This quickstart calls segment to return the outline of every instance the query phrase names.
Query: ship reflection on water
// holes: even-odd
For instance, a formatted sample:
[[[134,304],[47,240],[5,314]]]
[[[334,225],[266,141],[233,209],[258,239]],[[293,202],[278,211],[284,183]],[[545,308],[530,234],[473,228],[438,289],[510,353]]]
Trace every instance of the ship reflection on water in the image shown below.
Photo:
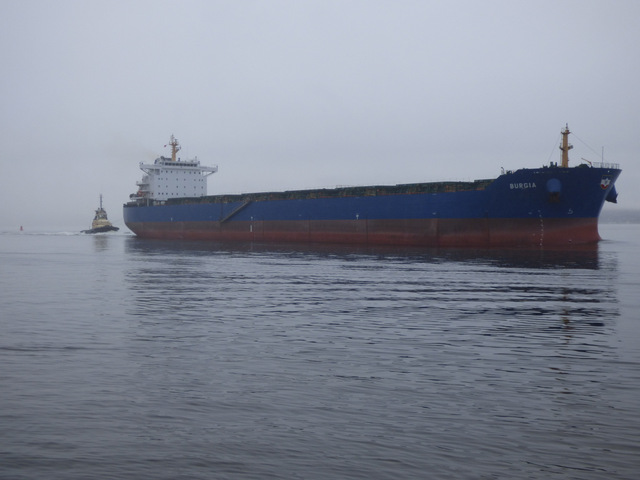
[[[617,271],[617,259],[609,253],[601,253],[597,245],[561,250],[471,250],[467,249],[419,250],[391,248],[358,248],[347,246],[305,246],[295,245],[225,244],[145,240],[129,238],[125,247],[129,267],[126,277],[130,289],[136,293],[138,314],[161,313],[189,316],[191,311],[228,317],[245,316],[249,307],[257,315],[276,315],[281,311],[268,307],[274,303],[291,314],[295,312],[304,317],[315,316],[319,322],[326,320],[348,322],[363,312],[393,321],[401,317],[421,318],[425,325],[437,318],[457,322],[468,321],[471,329],[485,328],[485,335],[502,331],[528,333],[559,329],[605,330],[617,317],[617,299],[613,280]]]
[[[169,255],[192,256],[248,254],[279,255],[286,257],[308,256],[310,258],[343,258],[352,260],[358,256],[371,259],[405,261],[418,264],[422,263],[457,262],[485,263],[506,268],[516,268],[520,267],[538,269],[554,268],[599,269],[601,257],[598,244],[579,245],[569,248],[422,248],[388,246],[360,246],[336,244],[257,243],[250,242],[242,243],[212,242],[206,241],[152,240],[133,237],[127,239],[127,253],[153,256],[165,254]]]
[[[322,246],[317,248],[283,245],[225,245],[191,242],[147,241],[127,238],[125,282],[130,293],[128,312],[132,335],[131,348],[141,363],[138,387],[142,393],[160,386],[174,398],[191,400],[207,417],[198,419],[216,439],[217,450],[230,451],[259,439],[270,446],[279,444],[285,464],[297,447],[338,459],[345,452],[372,460],[403,457],[404,465],[419,464],[425,472],[431,459],[440,459],[458,472],[473,453],[476,464],[485,465],[488,452],[499,452],[499,462],[520,463],[532,471],[525,478],[538,478],[547,465],[570,464],[600,472],[587,455],[606,441],[616,462],[618,434],[625,426],[613,402],[621,397],[612,390],[629,379],[620,369],[616,330],[621,322],[618,295],[618,256],[595,248],[558,251],[360,249]],[[636,431],[627,428],[622,443],[630,446]]]

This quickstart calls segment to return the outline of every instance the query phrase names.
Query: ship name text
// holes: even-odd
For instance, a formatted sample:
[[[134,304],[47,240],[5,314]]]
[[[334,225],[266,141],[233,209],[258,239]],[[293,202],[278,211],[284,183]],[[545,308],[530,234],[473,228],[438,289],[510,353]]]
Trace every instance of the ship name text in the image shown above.
[[[523,189],[536,188],[536,186],[535,182],[525,182],[523,183],[510,183],[510,189]]]

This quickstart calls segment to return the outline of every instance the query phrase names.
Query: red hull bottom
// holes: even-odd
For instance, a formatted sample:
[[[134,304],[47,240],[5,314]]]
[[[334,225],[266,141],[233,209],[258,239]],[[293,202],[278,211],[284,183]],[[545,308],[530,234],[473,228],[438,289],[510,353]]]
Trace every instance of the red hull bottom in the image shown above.
[[[390,220],[306,221],[189,222],[131,222],[126,225],[140,238],[197,240],[233,242],[327,243],[361,245],[385,245],[439,247],[471,247],[564,246],[594,243],[600,240],[596,218],[558,219],[438,219]]]

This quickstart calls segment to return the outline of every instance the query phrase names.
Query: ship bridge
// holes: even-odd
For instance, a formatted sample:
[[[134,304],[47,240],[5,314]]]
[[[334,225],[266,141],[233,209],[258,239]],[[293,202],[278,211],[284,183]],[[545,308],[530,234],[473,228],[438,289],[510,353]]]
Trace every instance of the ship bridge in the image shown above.
[[[218,171],[218,166],[203,166],[197,158],[185,160],[177,159],[177,153],[180,149],[177,140],[172,135],[170,144],[172,148],[172,154],[171,158],[160,156],[151,164],[140,162],[140,168],[145,174],[140,181],[136,182],[138,189],[137,193],[130,195],[131,199],[164,201],[171,198],[200,197],[207,195],[207,177]]]

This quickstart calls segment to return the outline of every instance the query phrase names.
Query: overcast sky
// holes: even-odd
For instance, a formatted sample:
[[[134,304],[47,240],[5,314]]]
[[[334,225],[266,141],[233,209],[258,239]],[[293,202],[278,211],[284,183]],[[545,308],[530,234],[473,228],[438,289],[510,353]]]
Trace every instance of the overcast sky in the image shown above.
[[[560,131],[567,122],[573,132],[571,158],[575,166],[583,158],[606,161],[620,163],[624,171],[618,182],[619,205],[605,208],[640,208],[640,2],[635,0],[421,1],[338,0],[302,1],[0,0],[0,139],[0,228],[89,227],[100,192],[111,221],[122,227],[122,206],[142,175],[137,164],[171,153],[164,146],[172,133],[181,141],[181,158],[197,156],[204,165],[219,165],[219,172],[208,178],[209,194],[286,189],[497,177],[501,168],[537,167],[560,158]]]

